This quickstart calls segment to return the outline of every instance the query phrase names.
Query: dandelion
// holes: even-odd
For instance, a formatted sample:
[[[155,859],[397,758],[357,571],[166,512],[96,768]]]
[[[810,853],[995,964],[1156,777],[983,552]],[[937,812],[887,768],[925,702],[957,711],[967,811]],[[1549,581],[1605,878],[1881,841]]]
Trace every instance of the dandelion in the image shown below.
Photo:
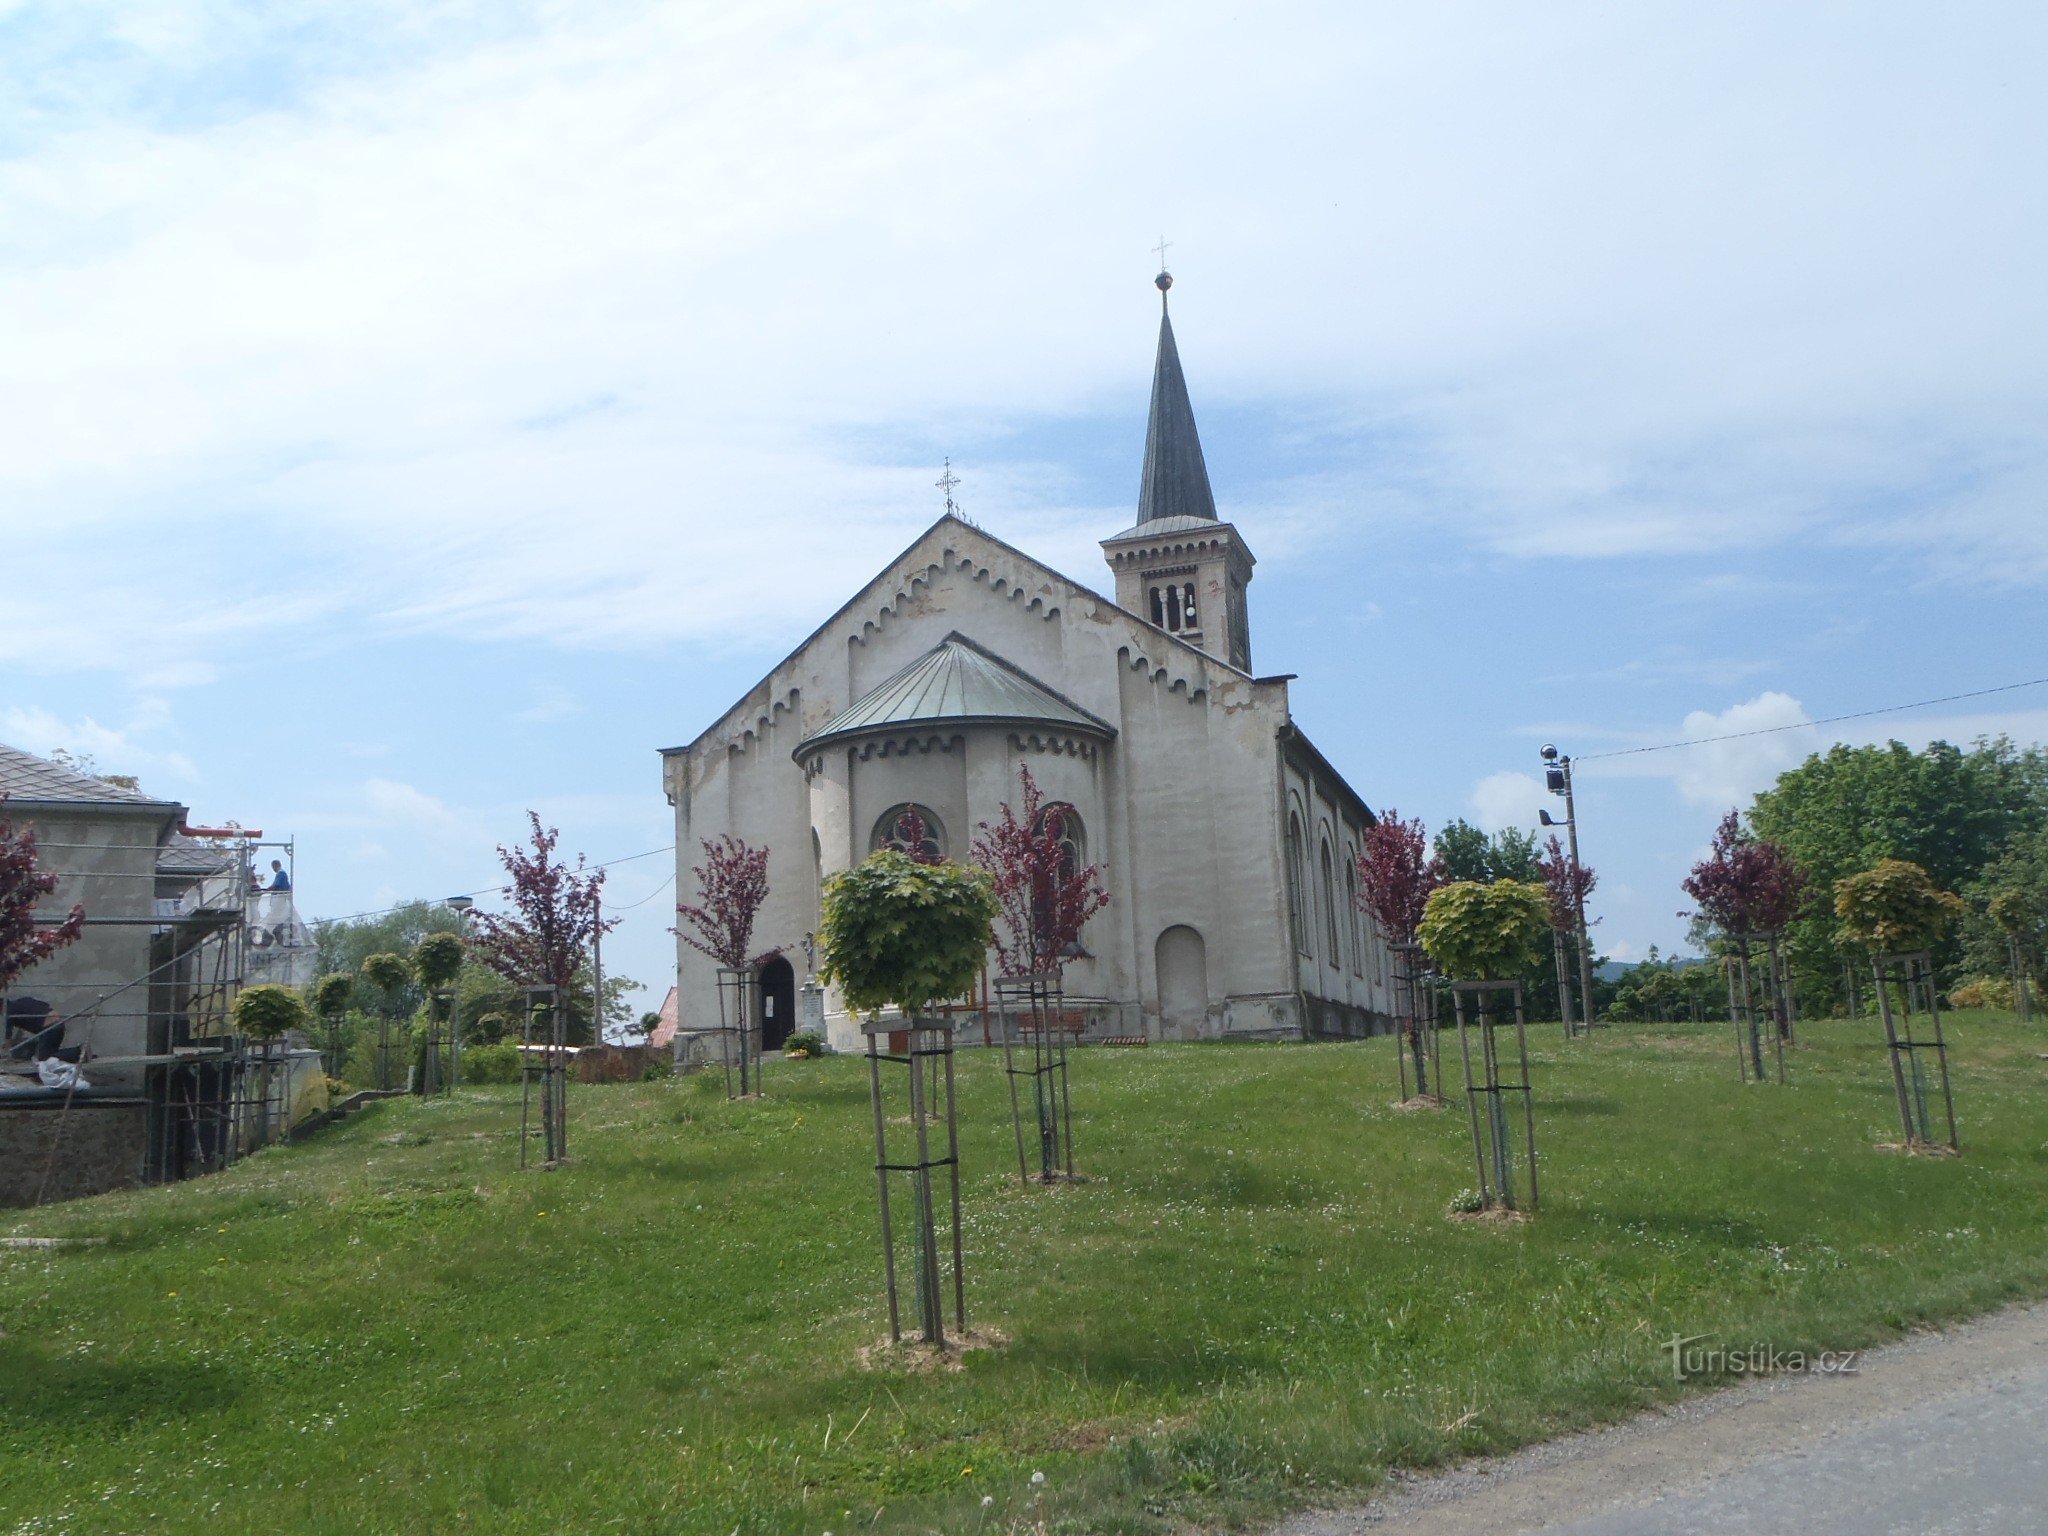
[[[1030,1479],[1030,1483],[1034,1488],[1042,1486],[1046,1482],[1045,1474],[1041,1471],[1034,1471]]]
[[[980,1506],[984,1509],[992,1507],[994,1500],[992,1495],[983,1495]]]

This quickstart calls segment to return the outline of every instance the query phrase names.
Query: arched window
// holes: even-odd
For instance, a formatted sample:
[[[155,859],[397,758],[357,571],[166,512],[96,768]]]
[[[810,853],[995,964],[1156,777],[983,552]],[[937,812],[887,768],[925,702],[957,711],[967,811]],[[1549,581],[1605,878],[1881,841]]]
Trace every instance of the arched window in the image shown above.
[[[1163,596],[1161,588],[1155,585],[1150,588],[1150,619],[1156,626],[1165,627],[1166,621]]]
[[[1167,627],[1177,632],[1183,627],[1182,594],[1180,585],[1170,583],[1166,590],[1167,602]]]
[[[1336,903],[1336,886],[1334,872],[1334,862],[1329,841],[1326,837],[1322,843],[1320,853],[1321,896],[1324,909],[1327,949],[1324,960],[1333,967],[1341,965],[1340,921]]]
[[[1042,805],[1037,813],[1032,830],[1035,837],[1053,817],[1058,817],[1058,834],[1061,850],[1059,875],[1063,881],[1071,879],[1085,864],[1085,831],[1078,811],[1070,803],[1056,802]]]
[[[1184,584],[1182,610],[1183,628],[1194,629],[1199,627],[1196,604],[1196,588],[1192,581]]]
[[[1348,949],[1353,973],[1362,977],[1365,972],[1364,959],[1365,943],[1363,926],[1364,918],[1359,908],[1357,892],[1356,860],[1354,855],[1346,859],[1344,881],[1348,919],[1346,930],[1349,937]]]
[[[1071,880],[1085,865],[1085,834],[1079,813],[1070,803],[1057,802],[1041,805],[1031,828],[1034,839],[1056,818],[1060,854],[1056,878],[1062,885]],[[1052,914],[1042,907],[1052,899],[1052,891],[1033,891],[1034,920],[1042,933],[1052,925]],[[1088,952],[1077,938],[1066,946],[1065,955],[1069,958],[1085,957]]]
[[[1310,915],[1306,909],[1306,898],[1303,837],[1299,815],[1290,813],[1287,842],[1288,886],[1291,922],[1298,950],[1304,954],[1310,954]]]
[[[939,818],[927,807],[912,802],[891,807],[876,823],[870,841],[870,853],[886,847],[894,848],[927,862],[938,862],[945,857],[945,831]]]

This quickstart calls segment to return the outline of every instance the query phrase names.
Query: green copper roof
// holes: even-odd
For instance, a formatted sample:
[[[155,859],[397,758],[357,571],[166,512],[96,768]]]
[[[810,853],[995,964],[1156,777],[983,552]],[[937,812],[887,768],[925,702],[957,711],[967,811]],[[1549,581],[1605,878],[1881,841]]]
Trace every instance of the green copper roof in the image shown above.
[[[1106,740],[1114,736],[1115,729],[955,632],[933,649],[881,683],[802,742],[795,751],[799,757],[831,741],[893,731],[915,724],[1011,724],[1068,731]]]

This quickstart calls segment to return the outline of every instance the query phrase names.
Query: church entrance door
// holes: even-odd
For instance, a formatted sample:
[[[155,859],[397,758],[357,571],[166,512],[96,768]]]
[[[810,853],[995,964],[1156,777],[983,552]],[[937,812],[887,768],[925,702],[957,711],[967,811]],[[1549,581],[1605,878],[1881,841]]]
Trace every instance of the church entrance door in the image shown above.
[[[1160,933],[1155,952],[1162,1029],[1173,1035],[1190,1036],[1199,1034],[1206,1025],[1209,999],[1204,941],[1196,929],[1178,924]]]
[[[759,969],[757,994],[760,1000],[760,1032],[761,1049],[764,1055],[781,1050],[794,1030],[796,1007],[794,973],[790,961],[777,955],[766,962]]]

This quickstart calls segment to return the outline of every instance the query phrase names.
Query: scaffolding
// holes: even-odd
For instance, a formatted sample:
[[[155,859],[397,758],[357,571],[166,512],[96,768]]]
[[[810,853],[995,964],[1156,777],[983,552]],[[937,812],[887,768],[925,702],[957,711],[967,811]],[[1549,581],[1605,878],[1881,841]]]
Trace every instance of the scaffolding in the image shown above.
[[[145,844],[36,838],[39,860],[62,892],[97,887],[133,895],[88,903],[80,945],[22,977],[0,999],[18,1033],[27,1024],[26,1052],[78,1068],[61,1091],[8,1093],[10,1107],[58,1112],[32,1203],[39,1204],[55,1185],[72,1114],[142,1108],[141,1181],[158,1185],[220,1170],[289,1130],[291,1060],[268,1041],[256,1053],[233,1031],[233,1009],[241,989],[277,967],[251,961],[254,951],[293,949],[281,923],[268,924],[252,866],[258,850],[273,849],[295,885],[295,844],[238,828],[184,828],[170,842]],[[110,954],[104,967],[91,965],[94,941]],[[90,802],[66,812],[67,819],[91,817]],[[112,868],[125,853],[147,867]],[[48,1007],[44,1015],[20,1011],[29,1001]],[[122,940],[140,931],[142,945]]]

